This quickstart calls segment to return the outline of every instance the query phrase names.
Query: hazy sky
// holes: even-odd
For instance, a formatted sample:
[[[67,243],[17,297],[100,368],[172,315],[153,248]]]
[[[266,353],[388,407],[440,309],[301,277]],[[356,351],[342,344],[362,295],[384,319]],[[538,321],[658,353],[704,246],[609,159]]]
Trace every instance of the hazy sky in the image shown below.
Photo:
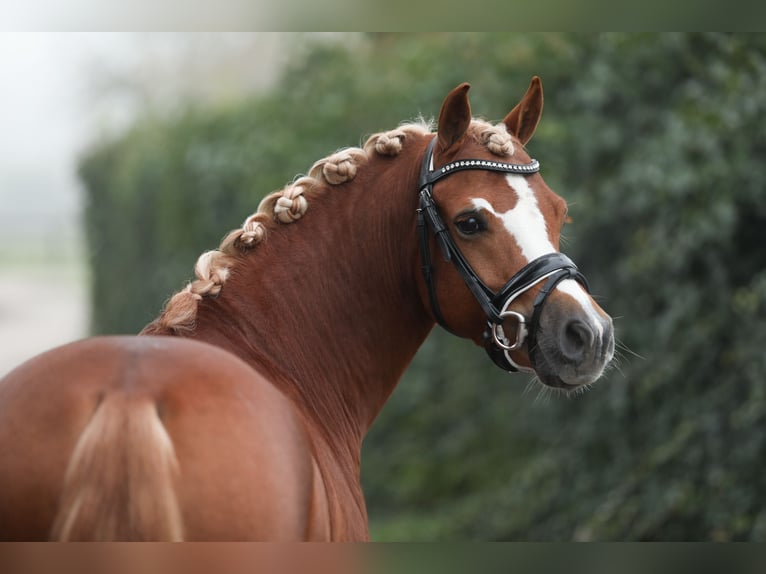
[[[128,52],[121,38],[107,35],[0,33],[0,278],[0,375],[34,354],[61,343],[83,336],[87,327],[86,284],[77,278],[80,265],[69,261],[70,272],[62,274],[60,266],[51,269],[37,261],[30,263],[37,271],[31,276],[23,265],[33,243],[51,258],[60,261],[62,252],[69,256],[80,253],[77,229],[80,195],[74,170],[79,152],[91,136],[88,118],[87,72],[95,58],[119,62]]]
[[[31,218],[39,218],[41,224],[50,224],[51,217],[70,221],[78,209],[79,199],[74,171],[77,155],[91,135],[93,124],[88,114],[87,73],[97,61],[123,61],[129,56],[127,38],[117,35],[97,34],[1,33],[0,38],[0,159],[0,223],[6,234],[28,226]]]
[[[177,105],[187,98],[200,100],[242,96],[271,83],[296,38],[282,34],[0,33],[0,196],[0,239],[33,233],[36,226],[74,228],[80,203],[80,194],[75,173],[77,160],[84,147],[104,131],[115,131],[116,126],[123,125],[148,102],[155,105],[166,103]],[[253,54],[269,56],[254,59]]]
[[[87,289],[78,224],[82,195],[75,168],[84,148],[105,131],[110,134],[124,126],[147,102],[177,104],[185,97],[196,98],[238,96],[258,88],[275,75],[273,63],[281,61],[283,36],[158,34],[50,33],[0,33],[0,376],[25,359],[48,348],[87,334]],[[270,68],[253,64],[253,42],[258,42],[256,53],[273,53],[276,57],[267,61]],[[209,81],[212,72],[218,81]]]

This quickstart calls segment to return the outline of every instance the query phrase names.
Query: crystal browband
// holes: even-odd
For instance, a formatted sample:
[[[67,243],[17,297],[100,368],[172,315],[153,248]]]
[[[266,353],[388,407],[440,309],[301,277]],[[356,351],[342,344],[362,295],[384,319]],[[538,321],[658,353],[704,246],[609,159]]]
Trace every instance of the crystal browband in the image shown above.
[[[533,159],[527,164],[519,164],[500,162],[496,162],[485,160],[460,160],[444,165],[439,171],[443,174],[461,168],[465,169],[476,168],[501,171],[511,173],[525,174],[538,172],[540,168],[540,164],[537,160]]]

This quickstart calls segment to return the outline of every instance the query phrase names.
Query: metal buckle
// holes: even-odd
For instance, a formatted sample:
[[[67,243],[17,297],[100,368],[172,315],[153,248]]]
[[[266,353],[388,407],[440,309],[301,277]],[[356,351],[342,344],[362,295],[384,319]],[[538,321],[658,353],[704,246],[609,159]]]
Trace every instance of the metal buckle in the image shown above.
[[[513,311],[505,311],[499,314],[499,319],[504,319],[508,317],[514,317],[518,321],[518,325],[514,344],[510,344],[508,339],[505,334],[501,323],[497,323],[493,324],[491,330],[494,341],[498,346],[507,351],[511,351],[519,349],[524,343],[528,334],[528,330],[525,317],[520,313]]]

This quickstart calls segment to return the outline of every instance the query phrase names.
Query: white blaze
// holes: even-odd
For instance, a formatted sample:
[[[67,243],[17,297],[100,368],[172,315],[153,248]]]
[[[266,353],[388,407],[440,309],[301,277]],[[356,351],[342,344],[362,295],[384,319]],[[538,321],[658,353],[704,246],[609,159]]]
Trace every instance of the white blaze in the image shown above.
[[[572,279],[566,279],[557,284],[556,288],[561,291],[569,295],[579,303],[591,321],[591,325],[595,327],[600,339],[603,335],[604,326],[601,319],[593,304],[591,297],[585,291],[581,285],[576,281]]]
[[[481,208],[485,209],[500,219],[508,232],[514,239],[518,245],[523,256],[530,261],[543,255],[555,252],[555,248],[550,241],[545,220],[539,208],[534,192],[529,186],[525,175],[506,175],[506,180],[511,188],[517,195],[518,201],[514,208],[503,213],[498,213],[487,200],[482,198],[473,199],[472,202],[476,208]]]
[[[505,212],[497,212],[488,200],[481,198],[475,198],[471,200],[475,208],[487,210],[502,221],[504,227],[518,245],[522,254],[528,262],[542,256],[556,251],[550,240],[545,219],[539,208],[537,200],[525,176],[510,174],[505,176],[508,184],[516,194],[518,199],[517,204],[511,209]],[[578,282],[572,279],[567,279],[560,282],[556,287],[560,291],[574,298],[581,306],[601,335],[603,329],[599,316],[589,296]]]

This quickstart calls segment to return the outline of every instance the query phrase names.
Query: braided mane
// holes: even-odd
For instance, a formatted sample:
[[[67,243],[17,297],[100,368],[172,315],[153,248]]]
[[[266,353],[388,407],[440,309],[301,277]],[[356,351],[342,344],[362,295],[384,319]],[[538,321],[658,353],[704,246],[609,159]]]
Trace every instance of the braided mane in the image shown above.
[[[194,268],[196,278],[170,298],[159,317],[143,329],[142,334],[153,334],[158,333],[189,334],[195,330],[199,302],[205,297],[213,297],[219,294],[237,257],[253,249],[266,238],[268,232],[282,224],[294,223],[307,212],[308,202],[305,195],[308,190],[325,190],[329,186],[337,186],[352,180],[373,154],[395,156],[400,153],[405,139],[432,133],[431,123],[422,121],[402,124],[398,129],[375,134],[369,137],[362,148],[345,148],[315,163],[306,175],[298,178],[283,188],[268,195],[260,203],[256,211],[245,220],[241,228],[231,231],[224,239],[218,249],[205,252],[198,259]],[[503,124],[494,125],[479,119],[473,119],[468,134],[495,155],[508,156],[513,154],[513,141]]]

